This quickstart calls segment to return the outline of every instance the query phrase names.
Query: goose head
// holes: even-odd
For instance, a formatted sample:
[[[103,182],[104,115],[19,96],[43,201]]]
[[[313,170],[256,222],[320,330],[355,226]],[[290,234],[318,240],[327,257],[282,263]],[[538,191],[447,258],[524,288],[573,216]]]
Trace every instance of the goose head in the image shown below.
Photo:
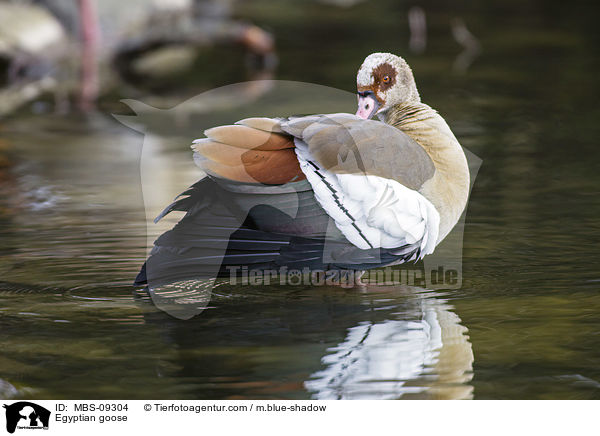
[[[406,61],[401,57],[388,53],[373,53],[366,58],[359,69],[357,75],[358,109],[356,115],[365,119],[369,119],[376,115],[381,116],[392,107],[399,104],[413,102],[420,102],[420,98],[412,72]]]

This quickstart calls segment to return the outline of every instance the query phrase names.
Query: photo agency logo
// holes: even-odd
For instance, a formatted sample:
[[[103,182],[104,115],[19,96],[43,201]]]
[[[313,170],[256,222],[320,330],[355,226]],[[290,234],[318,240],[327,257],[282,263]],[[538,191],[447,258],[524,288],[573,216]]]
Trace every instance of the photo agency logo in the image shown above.
[[[432,110],[426,122],[441,130],[436,140],[455,152],[451,157],[463,171],[457,171],[458,187],[446,183],[421,145],[398,126],[356,117],[356,95],[343,90],[302,82],[263,80],[229,85],[202,94],[164,111],[130,99],[124,101],[136,115],[115,115],[120,122],[144,134],[140,163],[141,183],[146,216],[149,255],[135,282],[146,287],[155,305],[178,318],[189,319],[207,307],[214,287],[223,285],[356,286],[399,284],[431,289],[456,289],[462,286],[462,244],[467,198],[482,161],[461,146],[438,114]],[[437,186],[443,197],[456,199],[451,207],[441,209],[433,192]]]
[[[5,409],[6,423],[6,429],[8,433],[14,433],[16,429],[23,430],[34,430],[41,429],[48,430],[50,417],[51,412],[45,408],[37,404],[30,402],[22,401],[7,405],[2,405]]]

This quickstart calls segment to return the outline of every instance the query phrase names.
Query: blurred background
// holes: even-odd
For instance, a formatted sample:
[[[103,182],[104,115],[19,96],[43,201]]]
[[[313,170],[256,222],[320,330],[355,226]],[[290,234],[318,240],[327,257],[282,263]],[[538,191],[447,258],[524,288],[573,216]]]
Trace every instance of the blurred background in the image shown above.
[[[598,78],[600,37],[597,8],[587,1],[527,0],[459,1],[343,0],[22,0],[0,1],[0,398],[363,398],[600,399],[600,235]],[[210,308],[190,322],[175,321],[156,309],[143,294],[132,294],[131,283],[146,255],[146,218],[140,183],[140,158],[144,136],[112,117],[134,115],[122,99],[137,100],[156,108],[169,109],[201,93],[225,85],[243,82],[238,101],[212,102],[234,107],[269,91],[251,81],[266,79],[302,81],[355,92],[355,74],[365,55],[384,50],[403,56],[413,69],[423,101],[438,110],[448,122],[461,144],[483,160],[470,200],[465,229],[462,289],[445,291],[389,286],[360,291],[334,288],[226,287],[214,293]],[[154,169],[166,203],[172,198],[171,185],[181,190],[200,176],[193,167],[189,145],[210,117],[211,106],[188,105],[179,130],[168,120],[152,124],[152,144],[164,164]]]

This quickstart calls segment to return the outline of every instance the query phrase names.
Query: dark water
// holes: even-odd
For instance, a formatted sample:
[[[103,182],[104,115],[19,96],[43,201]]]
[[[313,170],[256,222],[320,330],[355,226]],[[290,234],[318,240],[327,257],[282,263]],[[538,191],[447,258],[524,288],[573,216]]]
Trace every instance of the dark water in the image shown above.
[[[463,145],[483,160],[470,200],[464,235],[463,287],[433,290],[404,286],[369,286],[363,289],[299,286],[218,286],[207,309],[193,320],[179,321],[158,310],[145,295],[129,286],[146,254],[146,219],[140,182],[140,158],[144,137],[116,121],[109,113],[127,111],[113,97],[103,99],[100,112],[88,116],[39,114],[37,105],[1,122],[0,142],[0,398],[389,398],[600,399],[600,223],[598,124],[598,31],[587,3],[539,2],[453,2],[453,7],[423,1],[428,25],[427,47],[421,55],[408,51],[407,2],[367,2],[345,9],[313,3],[251,1],[244,4],[239,14],[271,30],[276,36],[279,59],[273,78],[312,82],[352,91],[355,71],[366,53],[388,50],[403,55],[412,66],[423,100],[441,112]],[[158,208],[197,177],[188,151],[190,122],[178,135],[157,133],[152,140],[164,160],[151,171]],[[223,76],[203,75],[200,67],[177,93],[181,100],[205,88],[248,79],[234,61],[223,60]],[[463,49],[452,37],[451,22],[460,17],[482,46],[470,65],[456,61]],[[156,96],[131,96],[124,87],[121,97],[157,102]]]

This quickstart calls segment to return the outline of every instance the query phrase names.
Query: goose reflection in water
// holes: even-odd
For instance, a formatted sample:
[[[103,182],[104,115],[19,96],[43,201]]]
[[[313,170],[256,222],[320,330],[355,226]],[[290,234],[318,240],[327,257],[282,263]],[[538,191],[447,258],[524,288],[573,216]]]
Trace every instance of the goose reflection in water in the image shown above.
[[[325,368],[313,374],[305,384],[315,399],[393,399],[406,396],[411,397],[454,399],[472,399],[472,387],[464,384],[472,378],[472,364],[474,359],[471,345],[466,334],[467,328],[460,324],[460,319],[443,299],[423,298],[411,302],[413,313],[409,313],[407,319],[389,319],[379,322],[364,321],[348,329],[345,341],[328,350],[330,354],[323,357],[322,362]]]
[[[180,362],[185,369],[181,375],[209,380],[210,387],[216,386],[208,366],[219,367],[219,376],[225,376],[227,367],[235,368],[235,376],[227,389],[240,387],[239,398],[285,398],[298,395],[307,395],[316,399],[471,399],[474,389],[469,384],[472,377],[473,353],[465,327],[449,303],[438,293],[415,287],[396,285],[367,285],[363,288],[343,289],[339,287],[259,287],[232,285],[222,282],[209,283],[191,280],[151,289],[153,303],[172,315],[181,318],[198,313],[199,305],[207,309],[202,314],[182,324],[168,335],[176,341],[178,349],[211,349],[214,345],[222,346],[226,336],[228,351],[209,366],[205,360]],[[274,370],[273,361],[262,362],[259,357],[267,350],[275,355],[282,346],[286,355],[277,357],[278,367]],[[263,389],[248,391],[243,387],[258,380],[265,384]],[[243,345],[244,369],[240,368],[238,345]]]

